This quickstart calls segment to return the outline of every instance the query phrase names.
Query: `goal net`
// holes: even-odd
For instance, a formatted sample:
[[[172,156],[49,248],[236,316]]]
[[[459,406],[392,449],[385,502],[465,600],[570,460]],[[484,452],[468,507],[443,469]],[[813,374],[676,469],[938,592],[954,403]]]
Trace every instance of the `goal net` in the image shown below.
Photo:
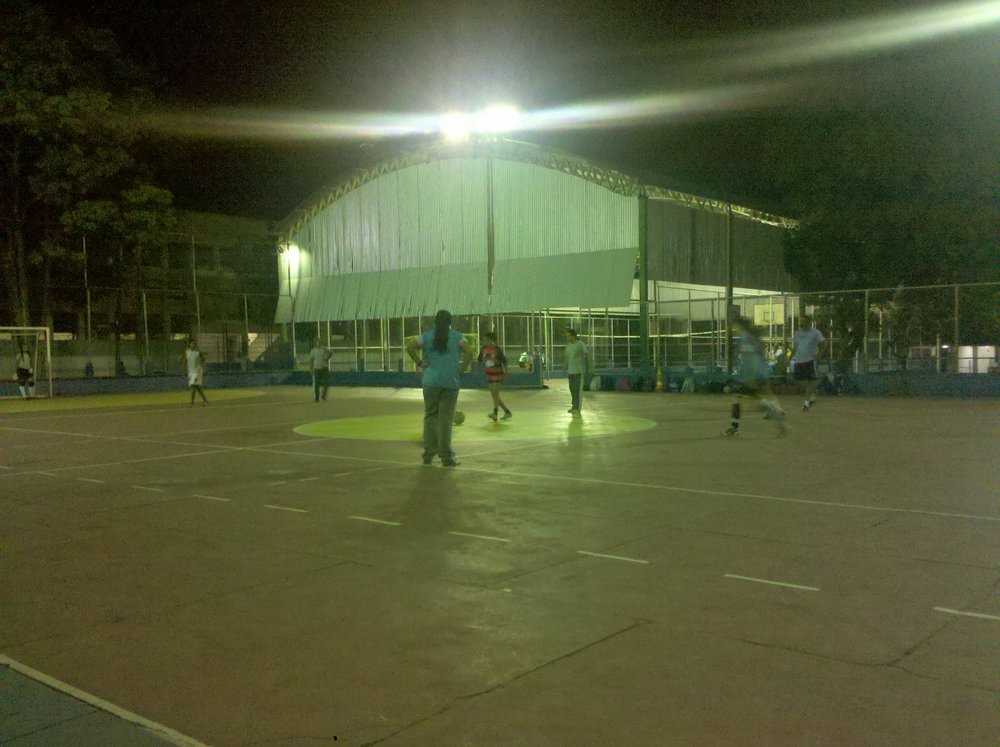
[[[53,397],[51,355],[51,330],[46,327],[0,327],[0,399],[47,397]]]

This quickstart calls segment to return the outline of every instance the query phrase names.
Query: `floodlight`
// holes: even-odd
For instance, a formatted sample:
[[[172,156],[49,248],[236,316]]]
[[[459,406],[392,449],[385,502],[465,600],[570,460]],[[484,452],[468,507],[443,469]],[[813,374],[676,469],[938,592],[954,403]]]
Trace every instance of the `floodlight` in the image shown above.
[[[462,113],[457,112],[454,112],[443,115],[440,120],[439,127],[440,132],[447,140],[455,142],[462,141],[468,138],[471,130],[468,116]]]
[[[285,252],[288,272],[292,274],[297,274],[298,272],[300,257],[300,251],[299,247],[293,244],[289,244]]]

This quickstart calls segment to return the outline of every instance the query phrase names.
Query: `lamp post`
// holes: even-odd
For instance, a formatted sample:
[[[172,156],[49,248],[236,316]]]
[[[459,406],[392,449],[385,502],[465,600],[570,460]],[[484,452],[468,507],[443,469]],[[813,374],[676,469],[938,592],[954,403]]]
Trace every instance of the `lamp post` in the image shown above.
[[[86,309],[86,351],[87,363],[85,367],[85,374],[93,375],[92,352],[91,344],[92,326],[91,296],[90,295],[88,269],[88,257],[86,235],[82,235],[83,263],[83,276],[85,289]]]

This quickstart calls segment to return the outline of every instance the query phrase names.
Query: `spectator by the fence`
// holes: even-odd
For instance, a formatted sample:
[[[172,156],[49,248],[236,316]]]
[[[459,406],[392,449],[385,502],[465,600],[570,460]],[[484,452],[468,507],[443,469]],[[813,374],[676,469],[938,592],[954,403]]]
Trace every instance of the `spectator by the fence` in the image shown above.
[[[802,410],[807,412],[816,401],[817,379],[816,359],[818,354],[820,345],[826,340],[823,334],[816,328],[812,326],[812,318],[807,315],[801,315],[800,326],[793,334],[793,354],[792,358],[793,378],[803,384],[805,399]]]
[[[196,394],[200,395],[203,406],[207,405],[207,399],[202,388],[205,364],[204,357],[198,346],[197,342],[193,337],[189,342],[185,354],[189,385],[191,393],[189,406],[193,406],[195,401]]]
[[[320,338],[316,338],[314,345],[310,352],[309,357],[310,372],[312,376],[315,402],[319,402],[321,397],[326,402],[329,388],[329,362],[332,356],[331,351],[323,345]]]
[[[567,373],[571,397],[571,407],[568,412],[572,414],[577,414],[581,412],[582,401],[581,392],[583,376],[586,372],[588,351],[586,345],[579,339],[575,330],[571,328],[566,330],[567,345],[565,349]]]

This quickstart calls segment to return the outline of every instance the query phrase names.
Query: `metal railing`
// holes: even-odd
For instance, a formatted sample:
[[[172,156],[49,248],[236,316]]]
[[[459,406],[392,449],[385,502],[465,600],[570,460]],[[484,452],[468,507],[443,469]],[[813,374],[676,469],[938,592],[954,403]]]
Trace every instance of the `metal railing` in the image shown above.
[[[196,336],[211,371],[287,370],[306,367],[308,352],[317,336],[333,350],[333,370],[410,370],[414,368],[403,350],[407,338],[432,327],[431,317],[421,317],[280,324],[273,322],[278,295],[149,289],[124,293],[114,288],[89,288],[93,302],[85,307],[83,293],[60,293],[64,306],[53,317],[53,374],[57,377],[175,374],[184,372],[184,349],[189,338]],[[986,374],[995,369],[1000,323],[1000,283],[971,284],[854,290],[803,294],[759,294],[734,297],[738,312],[754,323],[771,351],[787,350],[801,314],[810,314],[828,341],[826,364],[844,371],[866,372],[911,370]],[[573,327],[589,346],[594,369],[639,368],[643,359],[637,298],[628,309],[557,309],[515,314],[458,316],[453,325],[476,341],[488,329],[494,331],[513,366],[523,352],[540,358],[549,373],[564,368],[565,329]],[[669,294],[651,293],[649,307],[649,358],[655,366],[688,367],[707,372],[724,370],[726,357],[725,300],[723,290],[672,287]]]

